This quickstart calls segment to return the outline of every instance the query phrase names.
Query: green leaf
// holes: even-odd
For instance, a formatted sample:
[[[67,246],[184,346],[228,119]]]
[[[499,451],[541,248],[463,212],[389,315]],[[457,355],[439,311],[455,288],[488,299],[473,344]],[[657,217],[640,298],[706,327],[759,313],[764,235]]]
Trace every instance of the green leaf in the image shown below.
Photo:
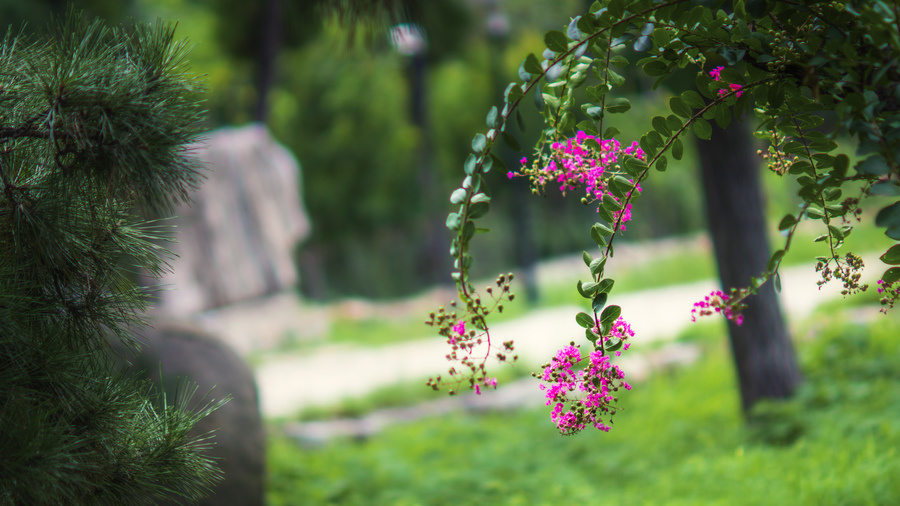
[[[887,252],[883,254],[880,258],[884,263],[891,265],[900,265],[900,243],[891,247]]]
[[[514,83],[510,83],[506,90],[504,95],[506,103],[514,102],[519,99],[523,96],[523,92],[521,88],[518,84]]]
[[[606,244],[606,240],[603,234],[600,233],[598,229],[592,227],[591,232],[591,237],[600,248],[603,248]]]
[[[816,206],[811,205],[807,209],[806,213],[809,218],[814,219],[820,219],[824,217],[824,210]]]
[[[472,147],[473,151],[477,153],[483,153],[487,146],[487,142],[486,138],[484,134],[479,133],[473,138],[472,143]]]
[[[584,111],[586,115],[595,120],[603,119],[603,108],[600,106],[589,106],[584,108]]]
[[[876,216],[875,222],[876,226],[886,228],[900,226],[900,201],[893,204],[882,209],[879,212]]]
[[[582,297],[587,298],[589,299],[593,297],[593,294],[588,292],[584,291],[583,286],[583,282],[579,280],[576,286],[579,293]]]
[[[474,154],[469,154],[464,165],[465,174],[470,175],[474,174],[475,170],[477,166],[477,156]]]
[[[524,69],[528,72],[532,74],[542,74],[543,70],[537,58],[534,53],[530,53],[526,58],[523,64]]]
[[[599,235],[605,236],[609,236],[613,235],[613,230],[604,224],[597,222],[592,228],[592,232],[596,230]]]
[[[610,222],[614,221],[614,217],[611,212],[602,205],[598,205],[598,215],[601,219],[605,221]]]
[[[498,121],[499,111],[497,107],[493,106],[490,110],[487,116],[486,121],[488,128],[498,128]]]
[[[793,227],[797,222],[795,216],[791,214],[788,214],[783,217],[778,226],[778,231],[784,231],[789,229]]]
[[[673,158],[677,160],[681,160],[683,155],[683,142],[679,139],[675,139],[672,145],[672,154]]]
[[[601,311],[605,305],[608,300],[608,293],[597,293],[592,299],[592,310],[596,313]]]
[[[664,75],[667,70],[667,65],[661,61],[657,60],[653,60],[643,65],[643,70],[646,75],[654,77]]]
[[[639,159],[633,156],[625,157],[624,165],[625,169],[630,175],[634,176],[638,176],[649,168],[646,163]]]
[[[583,250],[583,255],[582,257],[584,262],[586,266],[590,266],[593,259],[591,255],[587,252]]]
[[[610,90],[609,86],[604,84],[599,85],[586,88],[586,92],[588,99],[594,102],[601,102],[603,97]]]
[[[712,128],[708,121],[701,118],[697,118],[692,125],[693,130],[696,136],[701,139],[708,140],[711,138],[712,132]]]
[[[836,227],[832,225],[828,225],[828,229],[832,236],[838,241],[839,241],[843,240],[844,236],[843,232],[839,229]]]
[[[515,151],[521,152],[522,149],[519,143],[513,135],[508,132],[504,131],[500,133],[505,142],[509,147]]]
[[[586,133],[590,135],[594,135],[595,136],[599,134],[596,124],[592,121],[588,120],[583,120],[577,124],[575,128]]]
[[[868,158],[864,161],[856,166],[856,170],[860,173],[881,176],[886,175],[890,173],[890,168],[884,158],[879,153]]]
[[[838,154],[834,159],[834,170],[835,176],[841,178],[846,177],[847,172],[849,167],[849,157],[845,154]]]
[[[448,215],[446,222],[446,227],[450,230],[454,231],[459,230],[460,226],[460,222],[458,213],[453,212]]]
[[[633,46],[633,49],[637,52],[645,52],[650,51],[653,47],[652,39],[647,35],[643,35],[638,37]]]
[[[593,317],[584,312],[579,312],[576,316],[576,321],[578,325],[584,328],[589,329],[594,327],[595,323]]]
[[[610,65],[618,67],[626,67],[630,64],[629,60],[625,57],[621,55],[614,55],[609,60]]]
[[[590,329],[585,329],[585,333],[586,339],[592,343],[596,343],[596,342],[599,338],[599,336]]]
[[[492,153],[490,155],[490,159],[492,163],[490,165],[486,164],[483,166],[483,170],[486,174],[488,172],[491,166],[497,167],[498,171],[505,173],[508,169],[504,161]]]
[[[719,104],[715,109],[715,121],[718,126],[723,129],[727,127],[730,123],[732,119],[732,116],[730,107],[724,104]]]
[[[534,103],[539,112],[544,110],[544,94],[543,94],[540,86],[535,86],[535,90],[533,96]]]
[[[596,277],[601,275],[606,262],[606,258],[599,258],[593,260],[589,266],[590,272],[591,270],[592,275]],[[601,286],[604,284],[601,282]]]
[[[612,305],[603,310],[600,318],[602,323],[606,324],[606,323],[610,324],[614,323],[621,313],[621,307],[616,305]]]
[[[891,284],[900,279],[900,267],[892,267],[885,271],[881,278],[885,284]]]
[[[774,276],[774,288],[776,292],[776,293],[780,294],[782,290],[782,286],[781,282],[780,273],[776,272]]]
[[[608,84],[614,87],[618,87],[623,85],[626,81],[625,77],[622,76],[616,72],[611,69],[607,69],[607,80]]]
[[[623,97],[613,99],[606,104],[606,112],[613,113],[623,113],[627,111],[631,108],[631,104],[629,100]]]
[[[560,31],[552,30],[545,33],[544,40],[545,43],[550,50],[560,53],[567,51],[568,47],[568,40],[565,34]]]
[[[472,219],[476,219],[481,217],[488,213],[489,209],[489,202],[478,202],[470,205],[468,213],[468,218]]]
[[[665,118],[661,116],[656,116],[651,119],[651,124],[654,129],[662,135],[667,137],[671,135],[671,131],[668,126],[667,122]]]
[[[680,97],[672,97],[669,102],[670,108],[674,114],[682,117],[689,118],[693,115],[691,110]]]
[[[582,284],[582,290],[586,293],[592,294],[595,293],[598,286],[598,283],[594,281],[590,281]]]
[[[900,195],[900,185],[892,181],[881,181],[872,186],[869,191],[869,195],[886,196],[891,197]]]
[[[615,338],[611,338],[608,342],[605,347],[606,353],[612,353],[617,351],[622,348],[624,343],[621,339]]]
[[[695,91],[691,90],[687,90],[680,96],[686,105],[695,109],[700,109],[704,108],[706,104],[700,94]]]
[[[476,226],[475,228],[474,222],[468,220],[463,227],[462,236],[464,240],[470,240],[474,235]]]
[[[683,124],[682,120],[674,114],[667,115],[666,121],[669,128],[672,132],[676,132],[682,128]]]
[[[667,165],[667,158],[664,156],[660,156],[657,161],[655,165],[656,170],[662,172],[666,171]]]
[[[451,194],[450,201],[453,204],[460,204],[466,200],[467,190],[463,188],[458,188]]]
[[[774,252],[770,258],[767,264],[767,271],[773,271],[778,263],[785,254],[785,250],[781,249]]]
[[[614,137],[620,133],[620,131],[615,127],[609,127],[604,131],[603,136],[604,139],[609,139]]]
[[[614,279],[608,278],[600,281],[598,287],[598,293],[610,293],[615,282]]]
[[[794,175],[807,174],[811,176],[815,175],[815,171],[812,165],[809,161],[805,160],[799,160],[792,163],[788,171],[789,173]]]

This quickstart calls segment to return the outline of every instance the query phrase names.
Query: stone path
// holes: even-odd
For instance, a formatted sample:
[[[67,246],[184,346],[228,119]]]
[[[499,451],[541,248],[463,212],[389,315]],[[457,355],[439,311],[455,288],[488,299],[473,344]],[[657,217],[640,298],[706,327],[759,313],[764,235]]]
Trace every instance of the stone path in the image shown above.
[[[376,348],[341,346],[323,348],[306,355],[287,355],[275,358],[257,367],[256,375],[261,397],[261,409],[266,417],[287,417],[307,406],[333,403],[341,398],[360,396],[379,388],[405,382],[416,381],[446,371],[448,364],[444,358],[448,350],[442,339],[431,338]],[[636,334],[633,340],[638,351],[643,343],[671,340],[689,326],[691,305],[716,287],[712,280],[614,296],[612,301],[623,308],[622,316],[629,321]],[[575,323],[574,314],[583,309],[572,306],[536,310],[523,318],[491,326],[492,338],[499,342],[514,339],[521,365],[534,369],[536,365],[547,361],[561,345],[571,340],[583,340],[583,330]],[[790,321],[805,318],[818,304],[840,297],[840,283],[834,281],[821,290],[816,286],[817,275],[809,265],[783,269],[781,302]],[[641,373],[640,361],[648,363],[646,357],[628,366],[634,376],[646,375],[647,365]],[[863,255],[867,265],[876,266],[879,262],[876,255]]]

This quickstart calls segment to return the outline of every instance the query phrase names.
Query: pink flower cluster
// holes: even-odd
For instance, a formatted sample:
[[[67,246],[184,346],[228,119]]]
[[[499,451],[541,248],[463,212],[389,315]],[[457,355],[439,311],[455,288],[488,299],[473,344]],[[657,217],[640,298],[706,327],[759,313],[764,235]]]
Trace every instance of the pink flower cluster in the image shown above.
[[[721,71],[725,68],[722,66],[718,66],[709,72],[710,76],[716,81],[721,81]],[[742,85],[731,83],[728,87],[733,91],[740,90],[742,89]],[[720,89],[717,93],[722,96],[728,93],[728,90]],[[743,91],[737,91],[736,96],[739,97],[742,95]]]
[[[743,306],[741,303],[729,303],[732,297],[719,290],[715,290],[705,297],[704,300],[694,303],[694,307],[691,312],[692,321],[696,321],[697,316],[707,316],[720,313],[724,315],[728,320],[734,320],[739,327],[743,322],[743,315],[739,313]]]
[[[589,424],[602,431],[608,432],[611,428],[612,418],[616,411],[615,403],[619,399],[612,394],[622,388],[630,391],[631,385],[624,381],[624,372],[616,365],[610,363],[610,355],[602,348],[598,347],[587,356],[588,363],[578,372],[572,370],[583,358],[579,349],[574,343],[558,351],[550,363],[545,365],[541,378],[546,384],[542,384],[540,388],[546,392],[547,405],[555,404],[550,417],[562,435],[570,435],[581,431]],[[630,326],[620,317],[612,327],[609,336],[603,338],[606,345],[611,345],[634,335]],[[622,349],[627,350],[630,344],[624,343]],[[616,357],[622,353],[617,351]]]
[[[482,344],[482,339],[478,338],[473,341],[471,336],[476,334],[476,331],[467,332],[465,320],[459,320],[456,324],[451,327],[451,332],[446,340],[452,347],[452,353],[446,357],[449,359],[458,359],[458,352],[464,355],[461,360],[462,364],[468,366],[473,370],[479,370],[482,372],[473,376],[470,382],[470,385],[477,395],[481,395],[481,386],[497,389],[497,378],[488,378],[484,373],[484,366],[476,367],[469,356],[474,350],[476,345]],[[512,341],[504,343],[505,350],[512,351]],[[502,353],[498,356],[503,362],[506,358]],[[451,374],[455,374],[454,369],[451,369]]]
[[[563,142],[553,142],[550,146],[550,153],[543,156],[529,168],[525,157],[520,161],[522,166],[519,173],[508,172],[507,176],[511,178],[518,175],[529,176],[533,185],[542,189],[550,182],[559,183],[559,190],[564,194],[583,185],[588,199],[601,201],[605,198],[610,198],[617,202],[621,201],[608,190],[608,180],[620,173],[614,169],[624,156],[633,156],[643,161],[647,157],[636,141],[624,148],[616,139],[602,139],[579,130],[575,137],[567,139]],[[621,230],[625,230],[624,223],[631,219],[632,206],[629,202],[624,208],[613,213],[615,218],[621,225]],[[634,190],[642,192],[639,183]]]
[[[893,308],[895,304],[900,298],[900,281],[895,281],[892,283],[885,283],[883,279],[879,279],[877,282],[878,286],[877,293],[884,296],[880,299],[880,303],[884,306],[881,310],[881,312],[887,313],[887,310]]]

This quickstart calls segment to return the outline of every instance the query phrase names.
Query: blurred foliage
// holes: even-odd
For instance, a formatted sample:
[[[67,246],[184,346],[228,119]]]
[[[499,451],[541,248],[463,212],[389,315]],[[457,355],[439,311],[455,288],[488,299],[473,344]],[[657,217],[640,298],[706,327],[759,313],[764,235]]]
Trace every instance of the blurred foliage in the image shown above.
[[[90,18],[99,16],[109,22],[116,23],[123,21],[135,13],[135,0],[1,0],[0,5],[0,26],[11,26],[17,30],[24,22],[28,33],[47,28],[50,22],[50,15],[61,17],[65,14],[67,6],[70,4]]]
[[[300,449],[286,437],[272,437],[269,449],[269,504],[534,504],[567,503],[658,504],[894,504],[900,500],[900,484],[885,478],[900,473],[897,451],[900,440],[900,323],[874,312],[875,322],[852,323],[833,311],[805,325],[815,338],[799,345],[809,383],[793,402],[759,408],[756,423],[746,428],[736,408],[739,403],[721,326],[717,338],[697,341],[707,348],[707,358],[693,366],[658,374],[634,387],[622,417],[610,433],[583,434],[581,438],[561,438],[547,421],[549,409],[477,416],[460,414],[404,424],[365,441],[339,440],[317,449]]]
[[[489,6],[455,1],[369,2],[406,5],[394,15],[424,23],[432,49],[426,82],[428,131],[422,133],[410,119],[410,60],[391,51],[383,25],[379,22],[358,24],[352,38],[337,14],[322,17],[319,7],[348,5],[342,1],[303,2],[285,0],[285,45],[278,58],[275,83],[269,97],[269,126],[278,138],[296,154],[303,170],[303,197],[313,223],[313,234],[299,250],[302,283],[320,280],[306,291],[321,296],[397,297],[424,288],[423,261],[427,231],[442,225],[446,210],[432,197],[425,197],[419,165],[420,142],[429,142],[431,167],[441,196],[455,184],[473,132],[481,128],[484,111],[500,100],[502,85],[516,75],[520,56],[542,45],[542,30],[561,27],[569,20],[566,14],[582,8],[581,0],[528,0],[502,3],[512,28],[507,38],[490,38],[486,30]],[[191,55],[192,66],[207,77],[210,91],[207,102],[211,128],[251,121],[256,100],[252,46],[257,34],[252,22],[264,2],[234,2],[230,0],[132,0],[122,11],[146,20],[177,19],[179,34],[197,43]],[[693,152],[689,145],[681,164],[646,185],[643,199],[625,236],[632,240],[696,231],[703,226]],[[487,176],[497,202],[486,225],[495,231],[477,245],[474,273],[487,274],[512,269],[518,245],[511,223],[521,212],[522,200],[532,199],[524,186],[495,171]],[[551,195],[530,218],[540,258],[568,253],[584,248],[581,236],[595,219],[595,209]],[[635,108],[645,108],[647,119],[663,108],[668,95],[650,92],[633,101]],[[523,111],[523,145],[528,145],[537,134],[541,118],[531,107]],[[623,139],[635,138],[650,125],[619,124]],[[523,153],[509,152],[504,156],[508,164],[516,164]],[[429,216],[428,207],[441,207],[441,216]],[[313,3],[319,15],[303,17]],[[103,4],[104,0],[82,0],[79,4]],[[115,16],[98,8],[94,13]],[[24,0],[13,4],[32,5]]]

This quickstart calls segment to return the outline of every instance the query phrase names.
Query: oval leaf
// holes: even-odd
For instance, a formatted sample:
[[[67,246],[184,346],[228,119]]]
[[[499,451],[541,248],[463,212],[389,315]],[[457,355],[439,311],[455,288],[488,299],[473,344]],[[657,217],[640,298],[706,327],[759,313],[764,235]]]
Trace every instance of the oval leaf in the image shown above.
[[[695,134],[698,138],[705,140],[709,140],[712,134],[712,128],[708,121],[701,118],[697,118],[694,122],[692,127]]]
[[[616,305],[612,305],[603,310],[600,318],[602,323],[606,324],[610,324],[616,321],[621,313],[621,307]]]
[[[578,325],[584,328],[589,329],[594,327],[595,323],[593,317],[584,312],[579,312],[576,316],[576,321]]]
[[[545,33],[544,40],[548,48],[553,51],[558,53],[565,52],[568,48],[568,40],[565,34],[560,31],[552,30]]]
[[[900,265],[900,244],[891,247],[887,252],[883,254],[880,258],[884,263],[891,265]]]

